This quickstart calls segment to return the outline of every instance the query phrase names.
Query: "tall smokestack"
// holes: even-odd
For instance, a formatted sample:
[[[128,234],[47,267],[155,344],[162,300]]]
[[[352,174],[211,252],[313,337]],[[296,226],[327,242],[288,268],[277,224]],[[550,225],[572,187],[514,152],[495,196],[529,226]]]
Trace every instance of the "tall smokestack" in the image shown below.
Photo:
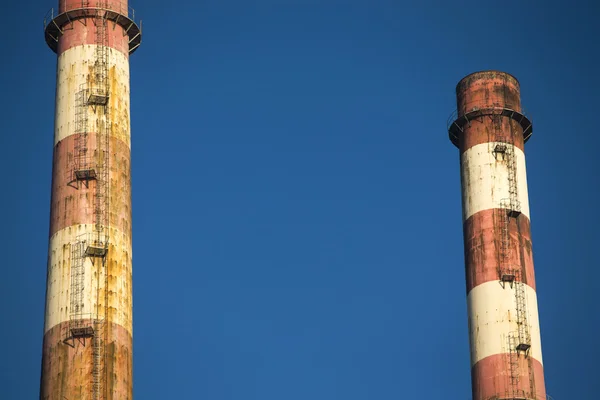
[[[53,164],[46,300],[40,395],[41,400],[114,400],[133,399],[132,365],[132,263],[130,153],[130,108],[129,55],[141,44],[141,31],[126,0],[59,0],[58,10],[51,10],[45,20],[45,38],[48,45],[57,55],[57,75]]]
[[[450,139],[460,152],[464,244],[471,364],[472,400],[510,399],[546,400],[537,299],[534,272],[524,145],[532,134],[532,125],[521,109],[519,81],[511,75],[496,71],[484,71],[471,74],[462,79],[456,87],[457,111],[450,119],[449,130]]]

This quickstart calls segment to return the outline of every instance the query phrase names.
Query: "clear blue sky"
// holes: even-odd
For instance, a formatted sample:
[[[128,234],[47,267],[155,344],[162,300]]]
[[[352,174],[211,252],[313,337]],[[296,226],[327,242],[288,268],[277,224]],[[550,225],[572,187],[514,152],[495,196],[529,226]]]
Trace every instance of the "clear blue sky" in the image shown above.
[[[136,399],[279,400],[470,399],[470,373],[466,309],[458,152],[447,139],[446,119],[455,107],[455,85],[465,74],[484,69],[499,69],[513,74],[521,81],[523,105],[534,121],[534,134],[526,149],[534,247],[547,392],[557,400],[596,399],[600,396],[598,287],[600,263],[598,217],[600,165],[599,8],[592,1],[548,2],[449,2],[293,0],[223,1],[214,0],[169,2],[152,0],[132,4],[144,21],[144,44],[131,58],[134,279],[134,391]],[[43,43],[42,18],[55,0],[34,0],[4,5],[0,110],[2,121],[0,169],[2,176],[2,242],[0,398],[37,399],[40,373],[49,215],[56,57]]]

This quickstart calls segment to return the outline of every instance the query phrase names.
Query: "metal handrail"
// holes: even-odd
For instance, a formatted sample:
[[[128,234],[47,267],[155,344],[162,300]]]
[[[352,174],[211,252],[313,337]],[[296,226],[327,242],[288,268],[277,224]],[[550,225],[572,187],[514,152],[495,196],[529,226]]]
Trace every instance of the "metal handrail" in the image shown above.
[[[494,103],[490,105],[486,105],[476,106],[469,108],[465,108],[465,112],[461,116],[469,113],[474,111],[485,110],[513,110],[518,113],[526,117],[529,117],[523,108],[519,111],[515,110],[515,108],[511,105],[503,105],[498,103]],[[458,109],[455,109],[449,116],[447,120],[447,129],[449,130],[452,125],[459,117]]]
[[[71,24],[76,20],[101,16],[119,25],[123,28],[125,33],[129,38],[129,54],[131,54],[141,45],[142,27],[141,20],[135,21],[135,11],[124,0],[120,0],[102,7],[97,7],[97,3],[90,6],[89,0],[83,0],[72,3],[67,7],[65,0],[61,0],[63,8],[56,9],[52,8],[46,14],[44,18],[44,33],[46,41],[50,48],[55,52],[57,51],[57,45],[60,37],[63,33],[63,27]]]
[[[73,318],[71,319],[79,320],[83,320],[87,319],[91,320],[95,319],[94,316],[95,316],[95,312],[87,312],[85,313],[79,313],[75,314],[77,315],[81,318]]]
[[[51,8],[46,14],[44,18],[44,29],[58,16],[66,13],[72,11],[86,9],[106,10],[115,12],[124,16],[125,16],[138,25],[138,23],[135,18],[135,10],[125,1],[112,2],[105,7],[95,7],[86,6],[87,1],[81,1],[81,3],[71,3],[69,8],[67,5],[66,0],[62,0],[64,6],[57,9]]]
[[[69,1],[65,0],[59,0],[59,7],[60,13],[70,11],[75,9],[88,8],[97,8],[106,9],[118,12],[123,15],[124,15],[133,20],[135,16],[135,13],[133,8],[129,6],[128,0],[103,0],[107,3],[105,7],[90,6],[90,0]],[[98,0],[96,0],[97,4]]]

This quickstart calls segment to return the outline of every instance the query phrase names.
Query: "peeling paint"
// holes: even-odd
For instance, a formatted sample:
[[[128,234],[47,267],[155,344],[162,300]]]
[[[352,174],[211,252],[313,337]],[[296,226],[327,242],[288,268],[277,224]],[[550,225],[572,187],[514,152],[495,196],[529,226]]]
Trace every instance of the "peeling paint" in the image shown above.
[[[91,374],[92,368],[92,346],[89,338],[85,343],[76,341],[73,348],[63,342],[69,324],[65,322],[55,326],[44,334],[42,360],[42,375],[40,385],[40,399],[49,400],[62,399],[92,400]],[[132,337],[128,331],[117,324],[110,323],[107,325],[108,331],[107,362],[108,376],[109,399],[120,400],[133,400],[133,378],[131,365]]]
[[[461,115],[475,107],[483,108],[495,105],[505,106],[516,111],[521,111],[520,94],[520,85],[516,78],[509,74],[498,71],[483,71],[468,75],[459,82],[456,88],[457,100],[459,115]]]
[[[490,281],[498,281],[499,277],[498,269],[501,264],[499,244],[501,240],[496,218],[497,213],[503,211],[498,209],[492,209],[479,212],[468,219],[463,225],[467,287],[467,294],[474,286]],[[523,281],[535,290],[535,279],[533,257],[532,253],[524,250],[531,247],[530,221],[522,215],[517,219],[511,220],[509,226],[509,256],[508,263],[515,266],[520,265],[523,273]]]
[[[485,358],[474,365],[471,372],[474,400],[509,399],[512,388],[509,383],[510,373],[506,368],[509,362],[507,354],[498,354]],[[544,379],[543,365],[535,359],[527,359],[520,357],[518,361],[518,381],[516,389],[528,395],[529,399],[546,399]],[[530,366],[528,361],[531,361],[531,366],[535,378],[536,386],[536,390],[534,396],[530,393],[528,369]]]

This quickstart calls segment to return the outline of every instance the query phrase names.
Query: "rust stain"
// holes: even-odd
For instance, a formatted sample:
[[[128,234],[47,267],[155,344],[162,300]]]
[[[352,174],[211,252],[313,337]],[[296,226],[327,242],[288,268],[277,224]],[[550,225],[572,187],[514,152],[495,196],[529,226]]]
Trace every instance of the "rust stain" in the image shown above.
[[[71,23],[59,39],[58,50],[59,58],[54,158],[53,165],[50,235],[52,245],[48,257],[46,316],[47,321],[62,321],[49,327],[44,336],[40,399],[91,399],[91,345],[76,344],[74,348],[62,342],[68,335],[68,327],[71,256],[69,240],[86,229],[84,225],[93,223],[95,181],[75,189],[67,185],[73,163],[74,142],[78,134],[74,134],[75,94],[85,82],[88,88],[94,87],[93,61],[90,57],[96,40],[96,28],[92,19]],[[96,159],[99,151],[96,142],[96,133],[110,121],[110,186],[109,227],[112,238],[107,257],[108,287],[99,277],[99,264],[90,269],[91,275],[89,279],[102,282],[98,287],[99,296],[84,306],[94,309],[108,310],[106,317],[109,340],[107,348],[108,400],[132,400],[132,287],[131,230],[130,144],[128,38],[120,26],[114,24],[108,29],[109,61],[110,102],[108,106],[109,121],[89,107],[88,143],[89,154]],[[81,7],[81,0],[60,0],[61,10]],[[127,11],[127,2],[122,0],[108,0],[111,8]],[[97,0],[90,0],[89,6],[94,7]],[[63,53],[69,49],[74,49],[67,54]]]
[[[113,228],[110,232],[112,240],[106,257],[109,280],[108,285],[108,319],[112,322],[118,323],[126,329],[132,330],[132,273],[131,244],[130,237],[119,232]],[[48,261],[46,315],[45,325],[47,330],[58,324],[69,319],[69,311],[70,269],[71,265],[70,252],[70,243],[77,235],[86,231],[84,226],[78,225],[60,232],[50,243],[51,249]],[[99,262],[92,263],[91,259],[87,262],[89,273],[85,287],[89,289],[85,293],[84,302],[85,312],[96,312],[96,306],[100,307],[100,316],[104,318],[105,296],[105,289],[104,280],[99,278],[98,274],[101,267]]]
[[[72,399],[85,400],[92,399],[91,393],[92,387],[92,351],[90,339],[86,340],[85,344],[76,341],[73,348],[62,341],[67,333],[68,323],[63,323],[50,330],[44,335],[42,361],[42,378],[40,384],[40,398],[50,400],[67,398]],[[132,377],[132,360],[130,356],[132,348],[132,336],[121,326],[109,322],[108,327],[107,365],[108,371],[108,400],[119,400],[132,399],[133,392]]]
[[[94,18],[79,19],[76,23],[69,24],[68,28],[63,30],[63,34],[59,38],[57,53],[59,54],[71,48],[81,45],[91,45],[96,43],[96,30]],[[110,26],[107,31],[108,37],[108,45],[128,57],[129,55],[129,38],[122,26],[109,22]],[[107,0],[111,9],[127,14],[128,10],[127,1]],[[61,3],[59,8],[61,12],[78,8],[82,8],[82,4],[81,0],[74,0],[67,3]],[[94,0],[88,0],[88,7],[96,7],[96,1]]]
[[[475,108],[504,107],[521,112],[520,93],[520,87],[517,79],[506,73],[495,71],[483,71],[469,75],[461,80],[456,88],[458,111],[460,116]],[[515,145],[524,151],[524,144],[522,128],[516,124],[511,124],[511,120],[507,117],[498,117],[482,116],[472,120],[463,127],[464,131],[459,140],[459,146],[461,153],[478,144],[488,143],[493,140],[494,134],[493,124],[495,119],[507,136],[512,136]]]
[[[79,189],[66,185],[72,175],[69,171],[67,160],[71,155],[77,135],[70,135],[59,143],[55,148],[53,162],[53,170],[51,203],[50,232],[51,236],[58,231],[72,225],[93,223],[94,219],[93,212],[95,181],[90,181],[87,188],[82,184]],[[128,222],[131,218],[130,150],[128,145],[115,138],[110,138],[111,150],[114,156],[120,158],[122,162],[111,162],[109,176],[111,182],[110,189],[110,225],[131,236],[131,226]],[[89,134],[88,139],[88,146],[91,151],[96,151],[96,134]]]
[[[129,144],[130,142],[130,134],[129,103],[125,100],[130,98],[128,79],[126,75],[126,71],[118,69],[116,66],[112,66],[109,70],[110,93],[109,102],[109,107],[111,119],[111,123],[112,135]]]
[[[492,142],[495,135],[489,128],[489,123],[484,116],[471,121],[471,123],[464,126],[464,132],[460,137],[460,146],[461,152],[463,152],[474,146]],[[503,120],[501,129],[506,137],[512,137],[513,144],[518,148],[524,151],[524,141],[522,128],[518,126],[511,128],[509,117],[504,117]]]
[[[532,248],[532,244],[529,220],[521,214],[516,221],[515,225],[516,247],[515,251],[517,252],[521,268],[521,276],[523,277],[523,281],[530,286],[535,288],[535,275]]]
[[[503,210],[497,209],[479,211],[464,222],[463,227],[465,258],[465,265],[467,281],[467,294],[474,286],[490,281],[499,280],[500,252],[500,232],[498,219],[496,214]],[[524,250],[531,242],[530,227],[529,220],[523,215],[519,215],[517,223],[514,219],[509,226],[509,237],[510,257],[508,261],[510,265],[520,265],[526,276],[526,283],[535,290],[535,283],[532,253]]]
[[[512,388],[509,381],[510,373],[506,366],[509,364],[509,355],[505,354],[499,354],[482,359],[474,365],[471,370],[473,399],[483,399],[502,398],[511,393]],[[531,357],[519,357],[517,369],[519,378],[515,388],[519,394],[524,395],[528,398],[546,399],[543,365]],[[535,383],[535,387],[533,394],[529,382],[529,372],[531,368]]]
[[[456,91],[460,115],[464,114],[466,110],[470,110],[474,107],[484,108],[495,105],[505,106],[517,111],[521,111],[520,96],[520,86],[516,78],[511,75],[504,72],[496,71],[481,71],[469,75],[464,78],[457,84]]]

